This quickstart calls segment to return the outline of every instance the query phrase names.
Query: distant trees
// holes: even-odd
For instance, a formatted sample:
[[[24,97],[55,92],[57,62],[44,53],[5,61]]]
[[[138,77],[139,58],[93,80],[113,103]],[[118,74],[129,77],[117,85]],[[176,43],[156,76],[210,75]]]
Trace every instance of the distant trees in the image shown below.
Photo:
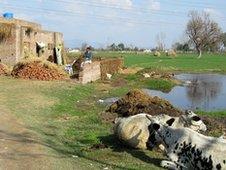
[[[202,55],[202,51],[215,51],[219,49],[222,41],[222,33],[221,29],[217,23],[215,21],[211,20],[209,14],[205,12],[200,13],[196,11],[192,11],[189,13],[190,19],[187,25],[186,32],[186,33],[189,37],[191,43],[192,43],[199,54],[198,58],[200,58]]]
[[[173,44],[172,48],[176,50],[176,51],[180,51],[187,52],[191,50],[189,45],[188,42],[182,43],[178,42],[174,44]]]
[[[222,36],[222,41],[225,48],[226,48],[226,33],[223,33]]]
[[[131,46],[131,47],[124,45],[126,44],[120,43],[118,45],[114,43],[112,44],[109,46],[108,45],[108,50],[115,51],[125,51],[123,50],[128,51],[138,51],[139,49],[140,48],[136,47]]]
[[[125,50],[125,45],[122,43],[118,44],[119,51],[120,50],[122,51]]]

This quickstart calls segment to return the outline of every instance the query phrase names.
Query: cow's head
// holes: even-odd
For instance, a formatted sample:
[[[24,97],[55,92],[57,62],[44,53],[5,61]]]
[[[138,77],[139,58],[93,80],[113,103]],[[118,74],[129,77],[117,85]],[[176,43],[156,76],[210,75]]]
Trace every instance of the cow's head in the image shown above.
[[[186,122],[186,126],[196,131],[206,131],[207,129],[206,125],[204,123],[200,117],[192,111],[190,110],[186,110],[184,115],[182,115],[183,120]]]
[[[146,116],[151,122],[152,123],[148,126],[149,136],[148,140],[146,144],[146,145],[148,149],[152,149],[159,144],[163,142],[162,140],[162,136],[160,135],[159,135],[158,131],[159,131],[162,125],[163,124],[158,121],[154,119],[148,115]],[[171,126],[175,120],[174,118],[169,118],[164,124],[164,126]]]

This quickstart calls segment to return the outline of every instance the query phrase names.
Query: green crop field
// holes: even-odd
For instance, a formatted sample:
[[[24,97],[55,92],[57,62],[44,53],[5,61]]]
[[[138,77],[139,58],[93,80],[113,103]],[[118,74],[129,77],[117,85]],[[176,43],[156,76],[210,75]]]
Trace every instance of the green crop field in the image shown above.
[[[173,71],[199,72],[226,72],[226,54],[203,54],[202,58],[198,59],[197,58],[197,54],[179,54],[178,53],[176,57],[173,57],[167,56],[163,54],[159,57],[153,56],[153,54],[135,53],[130,53],[108,52],[99,52],[94,55],[99,57],[99,56],[108,58],[111,57],[122,57],[124,58],[125,66],[128,67],[134,67],[151,68],[155,68]]]

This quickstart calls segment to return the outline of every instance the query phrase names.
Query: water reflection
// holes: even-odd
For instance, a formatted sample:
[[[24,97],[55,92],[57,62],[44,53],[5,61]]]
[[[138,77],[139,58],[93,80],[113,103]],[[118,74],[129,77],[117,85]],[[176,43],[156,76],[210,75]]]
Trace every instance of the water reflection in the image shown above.
[[[186,92],[188,97],[191,102],[192,108],[197,107],[197,106],[202,104],[202,103],[206,106],[204,107],[208,107],[211,100],[215,100],[219,94],[222,90],[222,81],[216,80],[217,79],[213,76],[215,75],[204,75],[206,76],[200,75],[193,75],[195,76],[191,77],[191,83],[190,85],[186,87]]]
[[[176,78],[185,82],[185,86],[181,87],[178,86],[172,89],[171,92],[167,93],[168,94],[157,91],[149,90],[144,90],[151,95],[154,95],[159,96],[168,100],[173,104],[183,109],[192,109],[194,110],[199,109],[208,111],[215,110],[220,109],[218,110],[226,109],[226,76],[224,75],[212,74],[179,74],[181,75],[176,75]]]

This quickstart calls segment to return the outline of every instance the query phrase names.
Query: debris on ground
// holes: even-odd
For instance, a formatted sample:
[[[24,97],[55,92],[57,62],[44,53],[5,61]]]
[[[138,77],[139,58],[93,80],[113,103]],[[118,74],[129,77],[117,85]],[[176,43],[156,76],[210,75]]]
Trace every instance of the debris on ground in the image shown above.
[[[13,77],[27,79],[46,80],[61,80],[66,79],[66,74],[59,68],[54,64],[47,61],[37,60],[26,60],[28,61],[23,61],[18,63],[15,65],[11,74]]]
[[[150,78],[151,77],[148,73],[144,73],[143,76],[146,78]]]
[[[182,114],[182,113],[183,112],[176,108],[166,100],[160,98],[156,96],[153,97],[140,90],[133,90],[128,93],[122,98],[117,101],[110,106],[109,107],[106,111],[112,113],[116,113],[120,116],[125,117],[138,114],[141,113],[146,113],[151,115],[166,114],[170,116],[178,116]]]
[[[173,73],[163,72],[151,71],[149,72],[143,73],[142,75],[146,78],[152,78],[157,79],[161,78],[166,79],[173,79],[174,78],[174,74]]]
[[[9,74],[9,70],[7,66],[1,63],[0,64],[0,76],[3,75],[8,75]]]
[[[66,72],[70,75],[74,74],[73,73],[72,64],[66,64],[64,69],[65,69]]]
[[[110,80],[112,76],[112,74],[110,74],[106,73],[107,79],[109,79]]]

